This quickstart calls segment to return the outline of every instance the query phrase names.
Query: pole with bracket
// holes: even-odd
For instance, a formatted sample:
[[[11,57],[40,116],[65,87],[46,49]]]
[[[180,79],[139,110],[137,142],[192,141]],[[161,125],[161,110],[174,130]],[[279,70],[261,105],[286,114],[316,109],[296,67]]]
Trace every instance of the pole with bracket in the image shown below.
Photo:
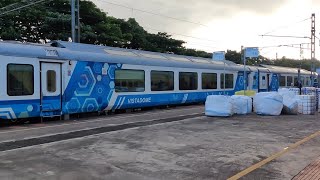
[[[80,8],[79,10],[80,4],[79,0],[71,0],[71,12],[72,20],[71,25],[72,25],[71,29],[72,35],[72,40],[73,42],[80,43]]]

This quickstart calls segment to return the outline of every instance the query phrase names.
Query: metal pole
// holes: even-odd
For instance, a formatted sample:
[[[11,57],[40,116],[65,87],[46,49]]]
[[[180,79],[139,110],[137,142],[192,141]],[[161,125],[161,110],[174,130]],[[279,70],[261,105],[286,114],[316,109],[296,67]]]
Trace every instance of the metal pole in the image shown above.
[[[314,66],[314,62],[313,62],[315,58],[315,14],[313,13],[311,17],[311,85],[314,86],[314,73],[313,73],[315,70]]]
[[[71,0],[71,25],[72,27],[71,28],[72,40],[74,43],[75,39],[75,0]]]
[[[72,25],[71,29],[72,35],[72,41],[75,42],[80,43],[80,16],[79,5],[79,0],[71,0],[71,13],[72,19],[71,25]]]
[[[76,32],[77,30],[76,35],[77,43],[80,43],[80,0],[77,0],[76,3]]]
[[[301,64],[303,51],[302,48],[302,44],[300,44],[300,65],[298,71],[298,84],[297,82],[299,90],[299,95],[301,95],[302,82],[301,77]]]

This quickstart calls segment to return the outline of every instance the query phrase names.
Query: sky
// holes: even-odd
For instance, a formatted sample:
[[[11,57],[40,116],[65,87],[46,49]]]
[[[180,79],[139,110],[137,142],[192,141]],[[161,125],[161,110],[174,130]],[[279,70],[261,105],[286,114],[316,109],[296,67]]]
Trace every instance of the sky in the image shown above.
[[[99,8],[108,13],[109,16],[113,16],[117,18],[127,19],[133,16],[149,33],[166,32],[173,35],[173,38],[184,40],[186,48],[192,48],[209,52],[232,50],[241,51],[241,46],[248,47],[259,47],[261,55],[274,59],[285,56],[291,58],[300,59],[300,54],[299,45],[295,45],[295,48],[285,46],[277,47],[269,47],[274,46],[306,43],[310,43],[310,39],[304,38],[280,38],[259,36],[264,34],[273,35],[277,35],[311,37],[311,14],[315,12],[316,18],[316,36],[320,37],[318,27],[320,27],[320,0],[92,0]],[[310,44],[304,44],[302,58],[310,58]],[[316,58],[320,59],[319,39],[316,39]],[[140,10],[151,12],[155,14],[138,11]],[[155,15],[160,14],[161,16]]]

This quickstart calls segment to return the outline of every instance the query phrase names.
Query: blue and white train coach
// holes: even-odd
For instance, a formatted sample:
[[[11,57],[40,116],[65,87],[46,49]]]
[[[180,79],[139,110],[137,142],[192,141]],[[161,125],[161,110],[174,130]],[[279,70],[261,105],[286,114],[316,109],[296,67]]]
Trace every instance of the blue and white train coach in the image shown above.
[[[153,106],[199,102],[204,102],[207,95],[224,93],[231,95],[244,88],[243,66],[235,64],[229,61],[213,61],[203,58],[156,53],[141,51],[64,42],[57,41],[47,45],[38,45],[4,42],[0,42],[0,119],[14,119],[36,117],[48,117],[79,113],[148,107]],[[279,86],[277,79],[271,79],[274,75],[267,68],[259,67],[247,67],[249,81],[248,88],[259,91],[276,90]],[[271,80],[277,81],[273,86]],[[271,81],[266,82],[267,77]]]

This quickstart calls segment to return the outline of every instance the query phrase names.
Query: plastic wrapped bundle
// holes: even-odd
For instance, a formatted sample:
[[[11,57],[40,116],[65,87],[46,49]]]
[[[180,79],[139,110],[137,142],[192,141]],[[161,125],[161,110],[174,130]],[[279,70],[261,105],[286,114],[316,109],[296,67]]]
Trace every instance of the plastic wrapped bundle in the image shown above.
[[[291,88],[287,89],[291,92],[293,92],[295,95],[299,95],[300,93],[300,89],[298,88]],[[282,88],[277,91],[279,92],[288,88]]]
[[[239,95],[235,95],[231,96],[233,108],[233,112],[236,114],[248,114],[252,112],[252,98],[247,96]]]
[[[293,91],[288,90],[290,89],[279,89],[278,92],[283,98],[283,106],[282,113],[285,114],[290,114],[294,115],[298,114],[298,106],[299,98],[296,97],[296,93]]]
[[[320,111],[320,88],[317,88],[316,91],[317,96],[317,100],[318,106],[317,105],[318,111],[319,113]]]
[[[275,92],[263,92],[255,95],[253,102],[255,112],[260,115],[272,115],[277,116],[275,115],[280,115],[283,107],[283,98],[279,93]]]
[[[216,95],[210,95],[209,97],[208,95],[205,104],[205,115],[210,116],[216,116],[225,117],[232,116],[233,114],[232,105],[232,101],[230,96]]]
[[[299,99],[298,109],[299,113],[309,115],[315,114],[316,110],[316,97],[313,95],[301,95],[297,96]]]
[[[302,94],[305,95],[316,95],[316,88],[312,87],[303,87],[302,90]]]

